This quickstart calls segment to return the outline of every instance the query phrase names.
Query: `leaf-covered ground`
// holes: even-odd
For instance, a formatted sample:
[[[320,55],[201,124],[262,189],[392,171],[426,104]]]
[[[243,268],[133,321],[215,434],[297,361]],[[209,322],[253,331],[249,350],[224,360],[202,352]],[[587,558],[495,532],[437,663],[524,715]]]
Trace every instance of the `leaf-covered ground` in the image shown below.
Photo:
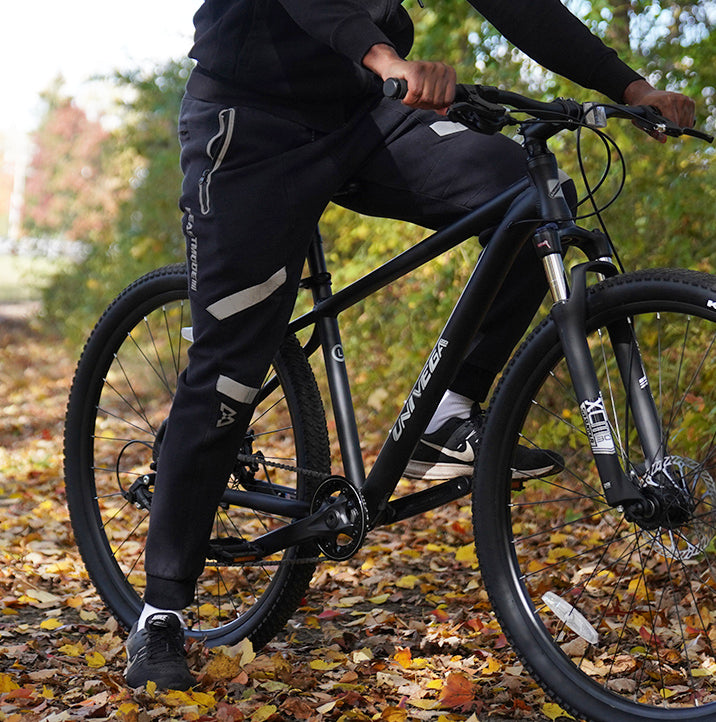
[[[491,613],[471,547],[470,509],[457,503],[390,529],[372,532],[364,549],[347,564],[321,566],[302,608],[281,637],[256,654],[248,644],[206,650],[195,644],[189,651],[192,668],[198,672],[200,687],[189,693],[126,689],[123,681],[125,633],[110,616],[89,582],[74,544],[64,500],[61,459],[63,414],[74,361],[61,342],[22,319],[0,313],[0,707],[0,722],[120,719],[141,722],[152,720],[384,720],[543,720],[560,718],[561,709],[550,703],[512,654]]]

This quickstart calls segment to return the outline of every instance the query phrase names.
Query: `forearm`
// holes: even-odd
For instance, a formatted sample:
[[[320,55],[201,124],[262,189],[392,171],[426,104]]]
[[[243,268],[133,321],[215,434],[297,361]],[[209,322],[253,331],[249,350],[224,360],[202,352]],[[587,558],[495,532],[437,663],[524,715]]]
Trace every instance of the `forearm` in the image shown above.
[[[468,0],[472,5],[512,43],[543,66],[583,86],[603,93],[617,102],[622,102],[625,88],[642,77],[620,60],[615,52],[609,48],[558,0]]]
[[[392,45],[390,41],[382,30],[375,24],[365,6],[358,0],[278,0],[295,22],[309,35],[354,61],[359,63],[369,49],[376,44]]]

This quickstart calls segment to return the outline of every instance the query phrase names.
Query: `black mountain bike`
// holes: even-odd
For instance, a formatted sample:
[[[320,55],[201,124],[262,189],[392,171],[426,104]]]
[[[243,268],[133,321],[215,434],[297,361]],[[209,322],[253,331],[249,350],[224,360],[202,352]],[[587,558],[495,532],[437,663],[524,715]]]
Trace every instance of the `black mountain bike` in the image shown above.
[[[369,529],[399,521],[472,493],[477,552],[484,581],[503,629],[534,678],[568,711],[596,720],[716,720],[716,278],[700,272],[662,269],[620,273],[607,232],[577,226],[561,191],[557,164],[547,142],[561,130],[602,132],[608,118],[626,118],[663,133],[713,139],[697,131],[675,127],[649,107],[583,104],[568,99],[545,103],[489,87],[464,85],[448,116],[475,131],[491,133],[516,125],[530,159],[528,178],[334,294],[318,233],[309,248],[305,286],[313,292],[313,310],[293,320],[257,400],[255,414],[218,510],[205,571],[199,580],[187,634],[214,646],[249,637],[257,648],[272,638],[297,608],[320,559],[346,560],[358,551]],[[138,617],[144,585],[143,555],[159,446],[176,383],[193,337],[184,265],[154,270],[127,287],[107,308],[87,342],[76,371],[66,416],[65,463],[67,498],[76,539],[94,585],[118,619],[128,626]],[[485,228],[497,226],[369,473],[365,473],[337,318],[342,311]],[[544,267],[554,303],[550,312],[514,354],[491,401],[474,477],[452,479],[400,498],[393,495],[412,452],[521,246],[531,241]],[[564,470],[549,478],[513,479],[512,460],[517,444],[555,450],[564,457]],[[345,475],[332,474],[324,407],[307,358],[320,348],[324,359]],[[574,246],[587,257],[567,275],[562,257]],[[311,336],[302,347],[294,335],[305,328]]]

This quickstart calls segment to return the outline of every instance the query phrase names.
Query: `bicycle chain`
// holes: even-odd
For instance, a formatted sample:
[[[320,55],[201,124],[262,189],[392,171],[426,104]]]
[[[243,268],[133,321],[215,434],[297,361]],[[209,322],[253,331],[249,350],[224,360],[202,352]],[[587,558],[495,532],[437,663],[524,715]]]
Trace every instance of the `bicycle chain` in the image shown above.
[[[266,466],[292,472],[301,473],[311,477],[316,478],[322,481],[330,477],[331,473],[320,472],[315,470],[298,467],[275,461],[269,461],[265,457],[252,454],[247,454],[237,453],[236,460],[245,464],[257,464],[261,466]],[[306,565],[307,564],[316,564],[329,559],[324,555],[315,557],[287,560],[284,559],[277,561],[258,560],[253,562],[237,562],[222,564],[221,566],[243,567],[254,566]]]
[[[237,453],[236,460],[246,464],[256,464],[304,474],[311,477],[317,478],[322,481],[332,476],[332,474],[286,464],[279,462],[267,460],[265,457],[254,454],[247,454]]]

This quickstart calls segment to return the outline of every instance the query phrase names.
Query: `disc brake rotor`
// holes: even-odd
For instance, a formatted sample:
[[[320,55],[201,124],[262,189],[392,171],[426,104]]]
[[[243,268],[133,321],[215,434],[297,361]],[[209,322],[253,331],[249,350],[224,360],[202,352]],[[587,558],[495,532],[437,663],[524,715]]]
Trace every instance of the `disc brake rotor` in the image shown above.
[[[688,521],[675,528],[660,528],[646,532],[651,537],[654,550],[669,559],[685,561],[705,552],[716,535],[716,484],[711,474],[700,464],[693,460],[682,457],[669,456],[657,471],[663,472],[663,468],[667,468],[671,476],[678,479],[683,486],[692,507]],[[648,476],[645,480],[647,487],[649,483]]]

